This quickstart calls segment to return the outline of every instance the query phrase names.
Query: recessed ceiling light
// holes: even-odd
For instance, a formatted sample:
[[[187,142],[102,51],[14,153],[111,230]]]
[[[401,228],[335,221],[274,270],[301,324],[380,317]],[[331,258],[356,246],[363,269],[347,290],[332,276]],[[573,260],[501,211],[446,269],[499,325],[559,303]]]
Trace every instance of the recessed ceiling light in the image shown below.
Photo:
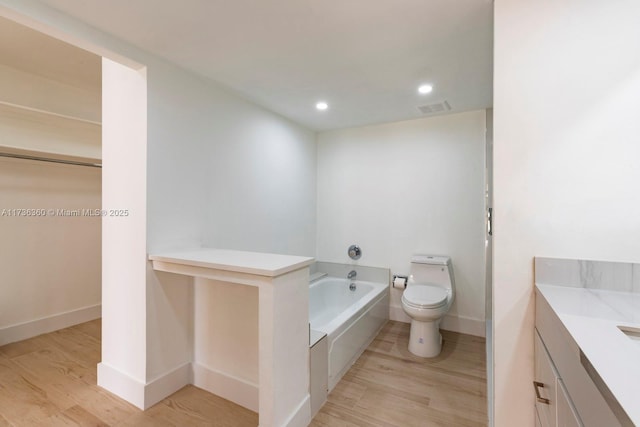
[[[427,94],[432,92],[433,88],[433,86],[429,84],[423,84],[418,87],[418,92],[421,94]]]
[[[325,102],[321,101],[316,103],[316,109],[323,111],[328,109],[328,104]]]

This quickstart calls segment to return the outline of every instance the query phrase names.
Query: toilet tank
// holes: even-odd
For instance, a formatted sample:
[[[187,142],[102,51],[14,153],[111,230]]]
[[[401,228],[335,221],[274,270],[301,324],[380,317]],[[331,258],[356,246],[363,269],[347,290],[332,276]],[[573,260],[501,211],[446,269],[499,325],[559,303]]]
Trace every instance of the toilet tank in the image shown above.
[[[437,285],[449,289],[453,289],[454,282],[451,258],[447,256],[425,255],[414,255],[411,259],[411,274],[409,280],[409,284],[414,283],[428,283]]]

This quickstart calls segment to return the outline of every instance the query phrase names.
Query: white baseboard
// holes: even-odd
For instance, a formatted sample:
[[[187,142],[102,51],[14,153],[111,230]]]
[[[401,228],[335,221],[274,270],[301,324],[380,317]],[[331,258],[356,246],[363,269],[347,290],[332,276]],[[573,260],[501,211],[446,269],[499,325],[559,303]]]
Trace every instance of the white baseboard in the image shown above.
[[[395,321],[403,322],[404,323],[410,323],[411,319],[404,311],[401,306],[395,306],[391,305],[390,308],[389,319]]]
[[[144,411],[185,386],[192,383],[192,376],[191,363],[188,362],[160,376],[150,382],[145,384],[109,365],[104,363],[99,363],[97,369],[97,382],[99,386],[129,402]]]
[[[97,382],[99,386],[116,395],[143,410],[145,409],[145,384],[122,372],[104,363],[97,364]]]
[[[447,314],[443,319],[441,323],[441,328],[448,331],[452,331],[466,334],[481,337],[485,337],[486,333],[485,327],[485,323],[483,320],[479,320],[462,316],[456,316]]]
[[[192,383],[192,367],[190,361],[170,371],[147,383],[145,387],[144,405],[145,409],[149,408],[187,385]]]
[[[440,327],[445,330],[472,335],[480,337],[485,337],[486,331],[484,321],[456,315],[446,314],[442,320]],[[411,319],[404,311],[402,307],[390,306],[390,320],[398,321],[406,323],[410,323]]]
[[[283,424],[283,426],[288,427],[304,427],[308,426],[311,421],[310,396],[311,395],[307,394],[293,412],[290,416]]]
[[[258,385],[222,372],[215,370],[194,362],[192,363],[193,369],[193,385],[199,387],[216,395],[224,398],[255,412],[259,411],[259,390]]]
[[[101,304],[89,306],[49,316],[2,328],[0,328],[0,346],[34,337],[43,334],[58,330],[96,319],[101,318]]]

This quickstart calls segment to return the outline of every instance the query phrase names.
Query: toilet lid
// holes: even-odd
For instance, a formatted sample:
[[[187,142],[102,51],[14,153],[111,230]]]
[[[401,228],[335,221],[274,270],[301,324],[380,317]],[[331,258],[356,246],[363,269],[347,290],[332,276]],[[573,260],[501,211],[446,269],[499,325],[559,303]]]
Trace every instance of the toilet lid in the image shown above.
[[[406,302],[412,305],[424,308],[435,307],[442,305],[446,302],[447,296],[447,290],[438,286],[428,285],[414,285],[409,287],[403,292],[403,296]]]

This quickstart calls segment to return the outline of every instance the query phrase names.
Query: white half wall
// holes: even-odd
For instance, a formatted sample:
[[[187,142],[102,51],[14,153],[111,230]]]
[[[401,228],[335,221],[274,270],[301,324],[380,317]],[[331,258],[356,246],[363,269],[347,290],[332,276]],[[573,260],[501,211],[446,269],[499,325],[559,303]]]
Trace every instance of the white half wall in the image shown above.
[[[390,268],[392,274],[409,274],[411,255],[417,253],[450,255],[453,261],[457,295],[445,324],[452,330],[483,336],[485,287],[484,258],[484,196],[485,110],[471,112],[372,126],[319,133],[318,141],[318,231],[317,258],[322,261],[348,263],[347,248],[352,244],[359,244],[363,252],[359,264]],[[391,289],[391,319],[407,321],[400,304],[401,290]]]
[[[640,168],[637,163],[640,158],[640,3],[628,0],[597,1],[497,0],[495,6],[494,170],[494,294],[495,426],[534,426],[533,357],[534,306],[533,257],[538,256],[578,259],[640,262]]]

